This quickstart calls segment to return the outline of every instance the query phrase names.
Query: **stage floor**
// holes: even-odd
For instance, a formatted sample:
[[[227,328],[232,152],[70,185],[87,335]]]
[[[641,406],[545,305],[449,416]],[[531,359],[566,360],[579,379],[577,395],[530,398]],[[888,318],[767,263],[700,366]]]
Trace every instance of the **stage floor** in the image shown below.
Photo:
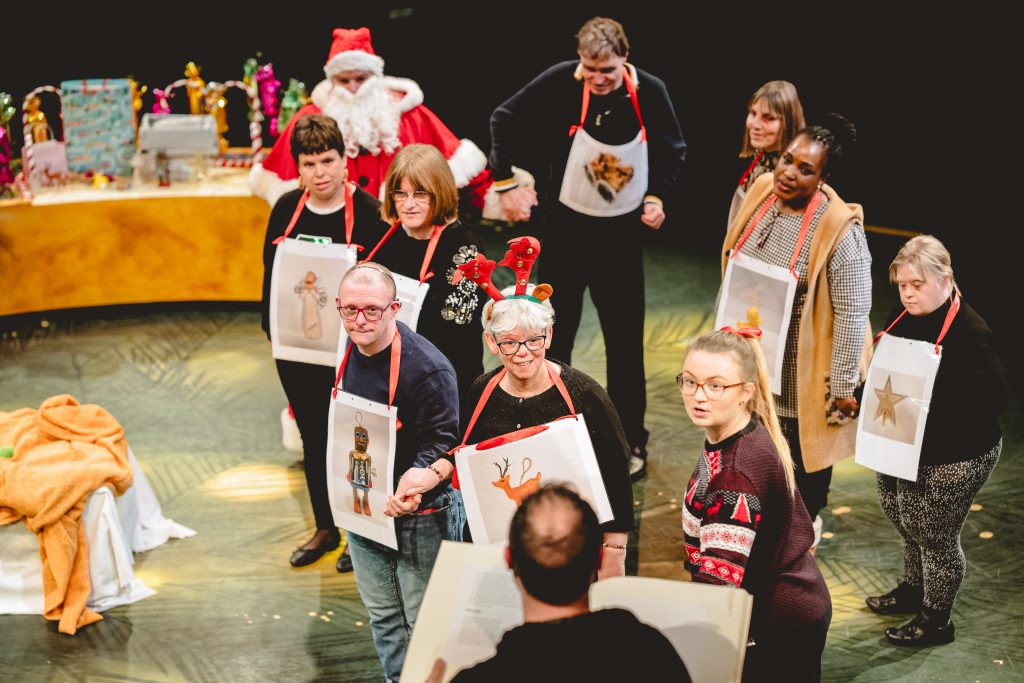
[[[306,539],[313,524],[300,462],[281,447],[279,415],[285,401],[257,314],[250,311],[183,311],[146,313],[126,309],[89,319],[58,319],[4,336],[0,344],[0,410],[39,405],[48,396],[63,393],[104,406],[123,422],[133,448],[167,515],[199,533],[136,556],[136,572],[158,595],[105,613],[105,619],[68,638],[40,616],[0,616],[0,679],[15,681],[378,681],[382,676],[364,610],[352,576],[334,572],[335,552],[311,566],[293,570],[286,561],[293,548]],[[1021,495],[1024,472],[1024,432],[1018,393],[1003,417],[1005,444],[1002,458],[962,531],[969,571],[955,608],[957,642],[938,648],[898,649],[884,643],[882,631],[903,618],[874,616],[863,605],[863,597],[891,589],[901,569],[899,542],[876,503],[873,474],[847,460],[837,467],[817,558],[832,593],[834,614],[823,666],[825,681],[1007,681],[1024,679],[1024,566],[1018,560],[1024,541]],[[648,426],[651,432],[649,476],[634,487],[639,532],[631,539],[630,563],[642,575],[683,578],[679,501],[703,439],[686,418],[674,381],[686,343],[713,324],[712,306],[719,279],[717,259],[666,248],[647,249],[647,326]],[[588,302],[573,365],[603,381],[604,352],[594,313]],[[871,236],[878,283],[901,240]],[[889,287],[877,286],[875,323],[895,300]],[[503,237],[489,233],[488,244]]]

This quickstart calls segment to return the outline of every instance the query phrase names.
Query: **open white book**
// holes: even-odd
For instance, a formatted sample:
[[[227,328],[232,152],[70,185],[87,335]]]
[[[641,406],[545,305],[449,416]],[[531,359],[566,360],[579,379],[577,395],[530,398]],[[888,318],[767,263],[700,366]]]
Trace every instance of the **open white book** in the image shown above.
[[[504,558],[504,547],[444,541],[428,583],[403,668],[402,680],[417,683],[425,680],[438,656],[447,662],[444,680],[449,681],[457,672],[493,656],[503,633],[523,623],[520,593]],[[695,683],[723,683],[740,680],[753,598],[745,591],[736,588],[641,577],[620,577],[595,583],[590,589],[591,609],[618,607],[631,611],[642,621],[661,630],[678,651]]]

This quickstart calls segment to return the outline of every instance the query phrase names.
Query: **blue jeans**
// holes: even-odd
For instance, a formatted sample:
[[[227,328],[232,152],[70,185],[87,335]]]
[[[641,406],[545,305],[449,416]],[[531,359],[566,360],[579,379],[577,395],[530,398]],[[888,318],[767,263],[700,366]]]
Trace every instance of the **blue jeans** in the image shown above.
[[[431,571],[442,541],[450,539],[449,511],[453,492],[450,488],[438,496],[432,506],[438,511],[428,514],[411,515],[395,519],[398,551],[350,532],[348,536],[357,587],[363,602],[368,611],[373,638],[387,681],[395,681],[399,679],[414,624],[416,620]]]

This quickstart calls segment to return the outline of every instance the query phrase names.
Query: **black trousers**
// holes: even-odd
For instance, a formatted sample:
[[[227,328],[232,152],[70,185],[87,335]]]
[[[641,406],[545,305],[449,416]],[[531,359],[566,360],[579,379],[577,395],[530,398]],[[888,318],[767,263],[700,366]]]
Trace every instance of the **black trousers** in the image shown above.
[[[581,318],[584,292],[589,288],[604,338],[606,353],[607,391],[618,412],[630,447],[645,447],[649,432],[643,427],[646,408],[646,385],[644,359],[645,296],[642,249],[640,243],[641,230],[646,229],[640,221],[639,212],[611,218],[596,218],[579,214],[559,204],[545,220],[538,281],[550,284],[554,291],[551,299],[556,319],[549,355],[571,366],[574,345]]]
[[[821,660],[832,615],[832,609],[830,604],[823,617],[814,623],[795,625],[774,624],[769,628],[762,629],[757,633],[751,633],[754,644],[748,646],[744,662],[742,677],[743,683],[789,681],[796,683],[815,682],[821,681]]]
[[[829,467],[812,473],[806,472],[802,455],[799,437],[799,420],[795,418],[779,417],[783,433],[789,445],[794,462],[796,483],[812,523],[818,514],[827,504],[827,498],[831,480],[833,468]]]
[[[336,373],[332,367],[281,360],[275,360],[279,377],[295,416],[296,422],[303,441],[304,463],[308,491],[317,529],[336,529],[328,498],[326,457],[327,453],[328,418],[332,390]]]

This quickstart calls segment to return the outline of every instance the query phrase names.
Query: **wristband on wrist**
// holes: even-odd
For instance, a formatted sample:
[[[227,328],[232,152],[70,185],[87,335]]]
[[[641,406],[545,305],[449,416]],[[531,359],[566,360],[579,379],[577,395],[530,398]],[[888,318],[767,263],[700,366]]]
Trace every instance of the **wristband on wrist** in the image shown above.
[[[431,463],[433,464],[428,465],[428,470],[429,469],[437,475],[439,479],[439,481],[443,481],[445,478],[441,473],[436,467],[435,463]]]
[[[601,544],[603,547],[621,550],[626,550],[627,546],[624,544],[620,544],[608,543],[606,542]]]

